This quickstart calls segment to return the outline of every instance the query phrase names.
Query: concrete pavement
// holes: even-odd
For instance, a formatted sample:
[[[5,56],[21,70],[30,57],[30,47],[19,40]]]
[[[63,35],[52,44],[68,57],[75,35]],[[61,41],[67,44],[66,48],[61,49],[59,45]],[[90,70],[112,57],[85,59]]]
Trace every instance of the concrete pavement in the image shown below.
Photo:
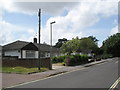
[[[70,66],[53,66],[53,70],[50,70],[45,72],[30,74],[26,75],[20,74],[12,74],[2,73],[2,88],[4,88],[16,85],[23,83],[24,83],[40,79],[54,75],[67,72],[78,69],[88,67],[92,65],[93,65],[109,61],[111,61],[111,59],[105,59],[107,60],[103,60],[90,63],[82,65],[69,67]]]

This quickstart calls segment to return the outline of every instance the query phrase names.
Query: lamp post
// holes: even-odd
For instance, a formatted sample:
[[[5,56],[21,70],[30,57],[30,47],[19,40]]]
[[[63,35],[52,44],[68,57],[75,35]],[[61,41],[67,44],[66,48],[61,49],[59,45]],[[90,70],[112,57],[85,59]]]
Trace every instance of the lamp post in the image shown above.
[[[51,45],[50,52],[50,63],[51,61],[50,69],[52,69],[52,24],[57,23],[54,21],[52,22],[50,22],[50,41]]]

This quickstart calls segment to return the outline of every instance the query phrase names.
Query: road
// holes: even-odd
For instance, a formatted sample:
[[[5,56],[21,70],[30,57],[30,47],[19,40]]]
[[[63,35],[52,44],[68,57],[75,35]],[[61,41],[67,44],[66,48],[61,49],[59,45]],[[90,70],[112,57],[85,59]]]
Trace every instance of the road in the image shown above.
[[[49,78],[41,80],[35,82],[27,83],[29,84],[20,85],[13,88],[110,88],[113,84],[118,78],[119,77],[118,72],[118,61],[120,60],[116,59],[114,60],[110,60],[109,62],[101,63],[103,64],[98,64],[93,66],[87,67],[81,70],[78,70],[71,72],[59,75]]]

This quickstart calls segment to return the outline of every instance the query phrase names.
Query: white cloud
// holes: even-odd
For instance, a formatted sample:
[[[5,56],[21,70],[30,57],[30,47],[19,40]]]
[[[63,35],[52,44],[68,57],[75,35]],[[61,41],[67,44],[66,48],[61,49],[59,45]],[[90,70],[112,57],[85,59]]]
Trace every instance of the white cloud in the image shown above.
[[[66,16],[59,16],[53,17],[49,19],[48,20],[46,25],[47,26],[43,28],[42,35],[43,35],[42,37],[43,41],[45,41],[49,42],[48,38],[51,37],[47,34],[51,32],[49,32],[50,26],[50,22],[55,21],[56,21],[56,24],[53,25],[53,43],[58,42],[56,41],[60,38],[63,38],[72,39],[72,37],[76,37],[77,36],[81,37],[86,35],[86,28],[87,28],[94,25],[98,22],[99,22],[100,19],[107,18],[113,15],[117,15],[117,2],[101,1],[95,2],[91,2],[92,1],[88,2],[84,2],[78,3],[80,4],[74,7],[74,8],[70,10]],[[91,34],[97,34],[95,33],[100,31],[97,31],[98,29],[94,32],[91,32]],[[48,33],[46,33],[47,31]],[[96,33],[98,34],[100,33]]]
[[[20,25],[14,25],[4,21],[0,21],[0,45],[1,45],[12,42],[16,40],[33,41],[32,40],[35,34],[35,30],[31,28],[19,26]]]
[[[46,42],[49,43],[50,39],[50,22],[55,21],[57,22],[53,25],[53,43],[58,42],[56,41],[60,38],[65,38],[70,39],[77,36],[81,37],[85,35],[86,35],[85,31],[87,27],[89,27],[95,25],[100,19],[105,18],[106,18],[113,15],[117,15],[117,10],[118,6],[117,0],[111,1],[113,0],[88,0],[85,2],[83,1],[75,3],[68,3],[70,2],[64,3],[58,3],[60,2],[55,3],[45,2],[46,3],[36,2],[14,2],[13,0],[11,1],[9,0],[9,2],[3,2],[4,11],[5,10],[6,10],[10,12],[26,13],[27,14],[34,13],[38,11],[38,8],[42,8],[42,13],[47,13],[45,12],[51,13],[57,15],[54,17],[49,18],[46,25],[42,28],[41,32],[42,42]],[[1,43],[7,42],[18,39],[12,32],[18,33],[21,32],[26,33],[26,32],[30,35],[26,36],[28,34],[22,34],[22,36],[19,36],[20,39],[29,41],[28,40],[28,36],[29,37],[31,38],[29,40],[33,38],[32,35],[32,34],[34,31],[34,29],[31,29],[19,26],[13,25],[9,23],[5,22],[4,25],[2,21],[3,27],[4,32],[2,31],[2,34],[0,34],[0,38],[2,38]],[[65,16],[59,16],[60,13],[64,11],[64,9],[66,9],[68,10],[68,14]],[[116,30],[112,30],[113,32]],[[5,34],[8,33],[8,35]],[[10,38],[7,37],[9,36]]]
[[[112,35],[118,33],[118,25],[114,27],[113,27],[110,33]]]
[[[41,8],[42,9],[42,13],[58,14],[60,13],[65,9],[69,9],[74,8],[72,7],[78,3],[72,2],[74,3],[64,2],[38,2],[40,1],[36,2],[30,2],[26,0],[23,1],[25,2],[22,2],[18,0],[2,0],[2,2],[0,2],[4,5],[2,5],[3,9],[8,11],[9,12],[26,13],[24,14],[36,14],[37,11],[38,13],[38,9]]]
[[[87,4],[89,8],[90,6],[91,11],[92,9],[93,7],[94,9],[95,11],[95,13],[102,12],[107,15],[109,16],[109,13],[115,13],[112,10],[116,9],[112,7],[114,7],[117,5],[114,3],[119,1],[117,0],[112,1],[114,0],[76,0],[79,2],[71,2],[67,1],[61,2],[62,1],[58,2],[57,1],[55,2],[41,2],[37,1],[39,2],[34,1],[36,2],[33,1],[31,2],[27,0],[23,0],[23,2],[22,2],[19,0],[1,0],[1,7],[3,7],[3,9],[8,11],[11,12],[16,12],[21,13],[32,14],[37,12],[39,8],[41,8],[43,13],[59,14],[65,9],[71,10],[73,8],[80,3],[85,3],[80,5],[84,5],[81,7],[85,7],[84,8],[83,12],[86,8],[86,6]],[[91,9],[91,7],[92,6],[92,8]],[[108,9],[109,7],[109,11]],[[106,3],[107,2],[109,3]],[[90,4],[91,3],[93,4]],[[96,6],[94,7],[93,6]]]

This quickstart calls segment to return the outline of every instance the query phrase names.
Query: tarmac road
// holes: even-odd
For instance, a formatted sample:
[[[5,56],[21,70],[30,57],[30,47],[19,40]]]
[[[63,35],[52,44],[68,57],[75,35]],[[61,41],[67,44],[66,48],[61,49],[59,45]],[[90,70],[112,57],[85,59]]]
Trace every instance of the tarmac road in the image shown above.
[[[13,88],[110,88],[115,82],[119,77],[118,72],[118,66],[119,60],[117,59],[113,60],[111,60],[108,62],[103,63],[88,67],[85,68],[81,70],[78,70],[71,72],[59,75],[49,78],[26,84],[20,85]],[[118,88],[117,86],[116,88]]]

